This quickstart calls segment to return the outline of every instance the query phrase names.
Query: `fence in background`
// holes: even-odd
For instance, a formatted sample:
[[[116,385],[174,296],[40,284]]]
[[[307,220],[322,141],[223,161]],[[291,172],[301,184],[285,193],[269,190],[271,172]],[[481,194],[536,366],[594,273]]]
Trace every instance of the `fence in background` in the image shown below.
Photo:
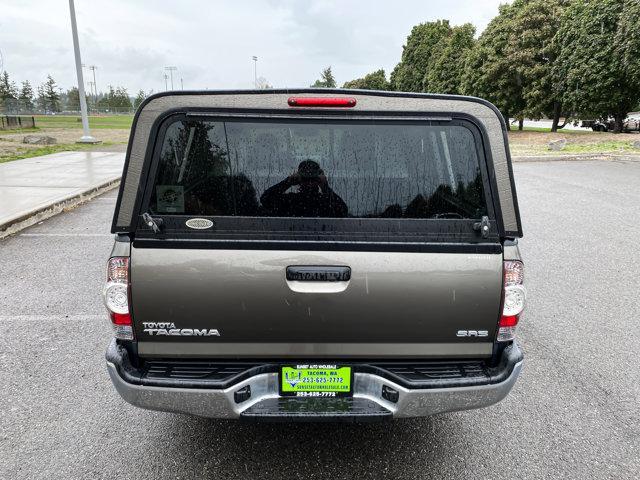
[[[34,128],[36,124],[35,123],[35,118],[32,116],[18,116],[0,115],[0,130]]]

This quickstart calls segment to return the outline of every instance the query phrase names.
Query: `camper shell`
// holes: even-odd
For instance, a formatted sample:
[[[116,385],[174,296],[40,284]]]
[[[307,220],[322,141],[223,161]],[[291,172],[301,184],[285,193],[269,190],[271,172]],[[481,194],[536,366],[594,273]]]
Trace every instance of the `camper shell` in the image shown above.
[[[424,415],[491,405],[505,397],[519,375],[524,357],[513,337],[524,303],[523,266],[517,243],[522,231],[505,123],[499,111],[487,101],[470,97],[336,89],[169,92],[148,97],[135,115],[112,226],[115,242],[109,261],[105,300],[116,334],[107,351],[107,367],[115,387],[125,400],[139,407],[207,416],[265,420],[367,420]]]

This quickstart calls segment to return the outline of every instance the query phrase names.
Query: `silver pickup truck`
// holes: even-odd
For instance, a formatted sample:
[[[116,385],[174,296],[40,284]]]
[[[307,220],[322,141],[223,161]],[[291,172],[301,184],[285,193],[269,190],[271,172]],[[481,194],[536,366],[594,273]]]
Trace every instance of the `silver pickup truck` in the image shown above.
[[[503,399],[514,385],[524,360],[513,336],[525,303],[524,270],[517,243],[522,232],[504,120],[495,107],[478,98],[351,90],[296,90],[169,92],[148,97],[135,116],[112,227],[115,238],[103,294],[115,335],[105,355],[112,382],[125,401],[139,407],[201,416],[270,421],[371,421],[397,417],[414,417],[489,406]]]

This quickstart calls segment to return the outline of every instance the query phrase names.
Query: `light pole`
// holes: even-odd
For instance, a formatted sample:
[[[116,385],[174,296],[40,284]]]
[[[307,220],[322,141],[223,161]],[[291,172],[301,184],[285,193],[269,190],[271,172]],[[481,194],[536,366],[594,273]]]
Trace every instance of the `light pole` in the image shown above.
[[[88,68],[92,71],[93,77],[94,97],[94,107],[97,103],[97,91],[96,74],[96,70],[98,67],[94,65],[90,65]]]
[[[256,90],[257,88],[257,65],[258,57],[256,56],[252,56],[252,60],[254,61],[254,86]]]
[[[79,98],[81,110],[81,114],[83,129],[83,136],[79,139],[78,143],[96,143],[100,142],[90,135],[87,108],[84,86],[81,57],[80,53],[77,28],[74,4],[74,0],[69,0],[70,13],[75,60],[78,85]]]
[[[88,83],[90,87],[90,93],[94,98],[94,108],[96,108],[97,104],[97,88],[96,75],[95,71],[96,71],[98,67],[94,65],[90,65],[88,66],[82,63],[82,67],[87,68],[92,71],[93,77],[93,82],[89,81]]]
[[[168,89],[167,80],[168,82],[169,77],[165,72],[163,75],[165,83],[165,91],[169,90]]]
[[[170,75],[171,83],[171,90],[175,89],[174,88],[173,79],[173,72],[176,71],[177,71],[177,67],[173,66],[167,66],[166,65],[165,70],[169,71]]]

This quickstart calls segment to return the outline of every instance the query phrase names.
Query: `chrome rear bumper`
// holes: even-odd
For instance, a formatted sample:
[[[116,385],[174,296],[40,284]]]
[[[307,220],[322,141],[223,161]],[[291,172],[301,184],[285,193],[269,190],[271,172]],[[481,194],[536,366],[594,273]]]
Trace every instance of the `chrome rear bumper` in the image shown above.
[[[223,389],[166,387],[162,386],[136,385],[125,380],[119,370],[123,367],[114,356],[107,353],[107,366],[112,382],[123,399],[132,405],[146,409],[189,414],[205,417],[226,418],[237,418],[245,416],[263,402],[279,398],[278,373],[271,372],[254,375]],[[523,363],[522,355],[515,342],[504,365],[509,372],[500,382],[483,385],[421,389],[409,389],[376,374],[354,372],[353,397],[371,405],[378,413],[382,411],[395,418],[428,416],[440,413],[487,407],[501,401],[509,393],[519,376]],[[323,411],[314,416],[306,409],[303,416],[293,412],[281,415],[284,420],[297,418],[305,420],[332,419],[350,416],[348,410],[332,416]],[[237,402],[235,393],[249,386],[251,393],[250,399]],[[397,401],[392,402],[383,397],[383,386],[397,392]],[[252,414],[253,419],[260,416]]]

